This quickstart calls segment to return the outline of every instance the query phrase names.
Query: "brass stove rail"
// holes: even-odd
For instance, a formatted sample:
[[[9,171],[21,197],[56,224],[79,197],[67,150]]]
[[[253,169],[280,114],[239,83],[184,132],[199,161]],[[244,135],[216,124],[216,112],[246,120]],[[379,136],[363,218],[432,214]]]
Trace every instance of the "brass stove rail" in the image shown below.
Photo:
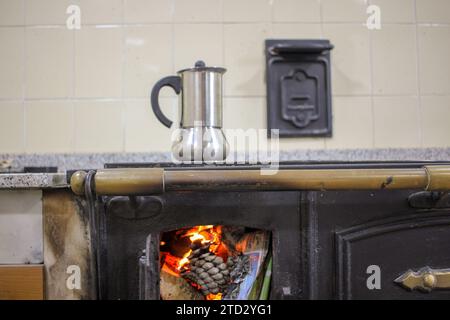
[[[280,169],[275,175],[262,175],[260,170],[235,169],[231,170],[197,170],[193,169],[185,170],[164,170],[164,168],[126,168],[97,170],[94,179],[94,187],[97,195],[141,195],[160,194],[166,191],[238,191],[311,190],[368,190],[391,189],[420,189],[428,191],[439,191],[450,190],[450,165],[426,165],[419,168],[394,168],[350,169],[346,168],[332,169]],[[70,184],[73,192],[79,195],[84,195],[86,171],[77,171],[71,177]]]

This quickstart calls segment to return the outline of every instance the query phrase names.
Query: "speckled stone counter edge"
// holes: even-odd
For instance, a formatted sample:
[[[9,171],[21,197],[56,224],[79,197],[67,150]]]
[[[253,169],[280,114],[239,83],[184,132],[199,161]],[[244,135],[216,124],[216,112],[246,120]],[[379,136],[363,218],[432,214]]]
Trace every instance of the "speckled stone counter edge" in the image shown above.
[[[35,189],[56,188],[60,188],[67,187],[66,177],[66,173],[5,173],[0,175],[0,189]]]
[[[95,169],[102,168],[105,163],[144,162],[171,162],[171,158],[170,153],[94,153],[90,154],[0,154],[0,161],[12,160],[13,167],[20,168],[26,166],[44,166],[42,167],[54,166],[58,167],[58,171],[63,172],[67,170],[82,169]],[[280,152],[280,161],[288,161],[292,160],[303,161],[413,161],[450,161],[450,148],[428,148],[406,149],[350,149],[328,150],[304,150],[286,151]]]
[[[152,162],[171,162],[170,153],[99,153],[97,154],[0,154],[0,161],[10,162],[13,170],[22,168],[26,166],[57,166],[60,173],[67,170],[103,168],[105,163],[122,163],[131,162],[135,163]],[[325,161],[329,162],[340,161],[450,161],[450,148],[424,148],[410,149],[350,149],[328,150],[300,150],[280,152],[280,161]],[[11,188],[37,188],[60,187],[65,186],[65,173],[53,174],[48,173],[28,174],[11,174],[0,174],[0,189]]]

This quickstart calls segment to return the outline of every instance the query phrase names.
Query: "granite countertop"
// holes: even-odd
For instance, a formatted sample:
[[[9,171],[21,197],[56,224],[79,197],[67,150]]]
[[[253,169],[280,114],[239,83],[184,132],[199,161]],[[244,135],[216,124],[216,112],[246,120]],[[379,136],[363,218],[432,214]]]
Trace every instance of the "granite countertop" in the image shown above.
[[[99,153],[77,154],[0,154],[0,162],[5,161],[10,162],[13,168],[22,168],[26,166],[33,166],[46,167],[53,166],[58,168],[58,171],[64,172],[67,170],[90,169],[96,169],[103,168],[105,163],[138,163],[161,162],[171,162],[171,157],[169,152],[151,152],[147,153]],[[311,149],[280,151],[279,155],[280,161],[327,161],[331,162],[336,161],[399,161],[450,161],[450,147],[448,148],[411,148],[377,149]]]
[[[166,152],[149,153],[103,153],[81,154],[0,154],[0,164],[7,164],[3,166],[9,168],[10,172],[0,173],[0,189],[28,189],[59,188],[69,187],[66,180],[66,170],[86,170],[103,168],[106,163],[142,163],[171,162],[170,153]],[[396,149],[350,149],[328,150],[302,150],[280,151],[279,161],[324,161],[333,162],[346,161],[350,162],[359,161],[450,161],[450,148],[400,148]],[[59,173],[14,173],[27,166],[49,167],[50,166],[57,167]]]
[[[68,187],[65,173],[0,173],[0,189],[34,189],[57,188],[64,188]]]

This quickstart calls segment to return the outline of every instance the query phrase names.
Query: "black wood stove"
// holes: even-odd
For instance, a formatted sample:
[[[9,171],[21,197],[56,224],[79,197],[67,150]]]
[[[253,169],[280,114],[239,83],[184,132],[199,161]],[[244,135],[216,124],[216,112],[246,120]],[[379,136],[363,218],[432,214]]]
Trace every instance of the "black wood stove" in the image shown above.
[[[268,182],[248,184],[241,188],[225,187],[219,188],[214,177],[216,173],[237,170],[250,173],[258,170],[259,166],[177,166],[170,164],[107,164],[104,171],[128,168],[162,168],[166,172],[200,172],[212,178],[208,188],[198,188],[187,183],[182,188],[182,177],[175,181],[167,175],[164,186],[166,193],[123,195],[118,192],[99,192],[103,178],[98,173],[96,213],[99,218],[96,225],[98,290],[101,299],[160,299],[160,244],[162,232],[199,225],[236,225],[270,231],[273,262],[270,292],[270,299],[450,299],[450,199],[447,191],[432,190],[431,186],[438,181],[430,167],[423,177],[421,169],[430,165],[446,167],[449,163],[434,163],[414,162],[404,163],[386,162],[377,163],[283,163],[279,169],[300,172],[324,170],[330,174],[342,172],[351,173],[359,170],[373,176],[376,181],[378,172],[393,172],[376,188],[365,188],[356,181],[346,190],[340,185],[330,185],[324,182],[311,190],[290,186],[288,178],[274,181],[278,183],[278,188],[267,188]],[[416,173],[421,182],[408,184]]]

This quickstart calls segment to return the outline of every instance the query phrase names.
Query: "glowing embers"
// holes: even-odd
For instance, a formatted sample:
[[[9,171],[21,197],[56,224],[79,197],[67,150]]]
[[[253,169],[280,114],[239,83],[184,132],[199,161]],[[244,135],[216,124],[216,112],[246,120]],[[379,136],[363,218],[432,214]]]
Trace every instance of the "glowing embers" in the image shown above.
[[[269,263],[272,257],[269,250],[270,240],[270,232],[241,227],[205,225],[162,233],[160,250],[161,254],[161,281],[160,290],[162,299],[191,299],[198,300],[205,299],[209,300],[232,299],[267,299],[270,280]]]

